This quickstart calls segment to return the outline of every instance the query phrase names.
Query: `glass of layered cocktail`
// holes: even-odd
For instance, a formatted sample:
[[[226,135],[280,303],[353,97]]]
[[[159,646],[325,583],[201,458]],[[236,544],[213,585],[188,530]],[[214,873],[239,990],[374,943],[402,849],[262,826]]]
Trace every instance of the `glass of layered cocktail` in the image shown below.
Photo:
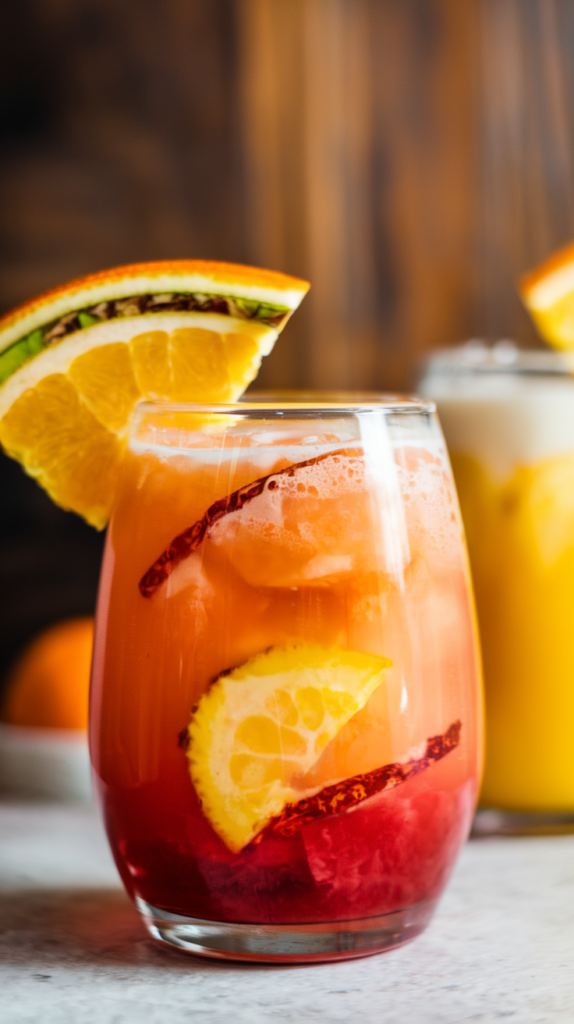
[[[224,958],[269,961],[339,960],[394,947],[417,935],[427,924],[470,827],[479,780],[482,747],[480,677],[464,538],[448,458],[431,403],[364,396],[252,396],[234,405],[141,405],[134,420],[108,534],[99,599],[92,691],[91,744],[94,773],[113,852],[122,878],[153,936],[188,951]]]

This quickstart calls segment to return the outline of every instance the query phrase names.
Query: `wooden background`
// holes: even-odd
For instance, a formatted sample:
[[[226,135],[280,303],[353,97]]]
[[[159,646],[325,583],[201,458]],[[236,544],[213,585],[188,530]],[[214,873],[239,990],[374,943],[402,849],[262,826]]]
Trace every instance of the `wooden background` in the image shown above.
[[[574,94],[574,3],[570,0],[119,0],[6,0],[0,7],[0,310],[4,310],[42,290],[85,272],[133,260],[195,256],[252,262],[310,278],[313,289],[261,372],[262,385],[407,389],[422,355],[471,336],[515,337],[525,344],[537,343],[514,292],[517,275],[574,235],[574,197],[571,129]],[[0,630],[3,665],[38,627],[63,615],[92,609],[101,540],[74,518],[58,511],[5,459],[0,467],[0,586],[12,596]]]

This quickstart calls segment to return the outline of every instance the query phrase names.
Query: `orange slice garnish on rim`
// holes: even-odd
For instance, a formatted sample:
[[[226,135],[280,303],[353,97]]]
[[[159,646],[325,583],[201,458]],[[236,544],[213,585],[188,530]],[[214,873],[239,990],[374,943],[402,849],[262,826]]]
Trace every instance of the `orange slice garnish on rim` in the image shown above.
[[[59,505],[82,514],[94,527],[103,528],[109,517],[132,411],[141,399],[177,402],[234,402],[256,375],[263,356],[270,352],[280,331],[307,291],[308,283],[286,275],[239,265],[193,260],[182,260],[133,265],[91,275],[39,297],[0,319],[0,441],[7,454],[18,460]]]

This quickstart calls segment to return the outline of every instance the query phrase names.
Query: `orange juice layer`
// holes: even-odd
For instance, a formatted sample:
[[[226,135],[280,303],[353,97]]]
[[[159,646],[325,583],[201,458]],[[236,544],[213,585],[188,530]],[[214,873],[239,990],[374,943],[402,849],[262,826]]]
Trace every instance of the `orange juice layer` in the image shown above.
[[[454,454],[452,458],[469,547],[476,596],[485,671],[487,741],[485,774],[480,801],[485,805],[514,810],[547,811],[574,810],[574,539],[574,457],[568,453],[519,467],[503,481],[493,479],[483,462],[468,455]]]
[[[422,785],[419,807],[438,808],[432,786],[453,799],[451,825],[443,825],[449,865],[471,816],[481,757],[479,688],[465,554],[452,483],[439,457],[421,446],[398,449],[391,474],[370,478],[362,450],[353,449],[311,460],[302,446],[263,451],[166,452],[143,449],[129,456],[109,532],[101,583],[92,692],[92,756],[103,799],[112,846],[129,891],[155,904],[200,916],[226,916],[214,894],[200,905],[157,887],[157,849],[171,849],[171,886],[186,862],[205,879],[217,861],[219,886],[241,885],[242,872],[253,871],[257,857],[262,887],[278,840],[265,838],[251,853],[223,840],[213,819],[202,816],[186,762],[187,727],[214,679],[254,658],[299,644],[393,661],[384,678],[356,713],[348,716],[312,766],[289,782],[305,795],[345,779],[424,756],[427,741],[462,722],[459,745],[417,779],[403,783],[404,800],[412,799]],[[138,585],[173,540],[201,521],[213,504],[269,473],[274,482],[242,507],[219,518],[148,597]],[[313,920],[331,912],[303,887],[300,898],[290,895],[283,913]],[[265,920],[273,913],[246,897],[236,919]],[[351,903],[341,903],[340,914],[375,912],[360,886]],[[285,842],[283,857],[301,859],[301,848]],[[395,806],[386,792],[363,805]],[[366,827],[357,811],[348,815],[348,829]],[[431,885],[418,880],[417,898],[429,897]],[[420,878],[440,877],[428,860]],[[280,471],[307,460],[291,474]]]

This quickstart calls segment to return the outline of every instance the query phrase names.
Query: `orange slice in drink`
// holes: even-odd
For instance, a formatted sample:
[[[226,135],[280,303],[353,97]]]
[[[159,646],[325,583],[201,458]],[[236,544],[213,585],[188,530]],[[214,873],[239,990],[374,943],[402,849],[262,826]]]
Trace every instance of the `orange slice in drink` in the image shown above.
[[[305,643],[273,648],[256,656],[240,667],[221,675],[201,698],[193,714],[188,730],[189,744],[187,753],[191,777],[205,814],[214,829],[232,851],[238,852],[254,838],[274,816],[279,815],[285,807],[316,791],[305,787],[305,778],[330,742],[384,681],[390,660],[377,655]]]
[[[234,402],[256,375],[263,356],[270,352],[278,335],[308,289],[308,283],[279,273],[239,265],[184,259],[122,267],[83,278],[32,301],[0,319],[0,444],[44,487],[56,503],[77,512],[100,529],[109,519],[119,467],[126,443],[130,417],[137,402],[146,399],[174,402]]]
[[[522,299],[543,339],[556,348],[568,351],[574,350],[574,243],[559,250],[520,280],[520,292]]]

